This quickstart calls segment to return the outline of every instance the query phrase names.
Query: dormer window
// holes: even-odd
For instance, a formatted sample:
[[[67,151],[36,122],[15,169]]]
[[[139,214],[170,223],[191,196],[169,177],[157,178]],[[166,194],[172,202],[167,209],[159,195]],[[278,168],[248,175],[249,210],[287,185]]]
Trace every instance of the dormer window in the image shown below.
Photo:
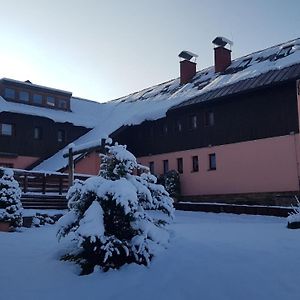
[[[248,59],[244,59],[238,66],[238,68],[242,68],[243,69],[249,66],[250,62],[251,62],[252,58],[246,58]]]
[[[287,46],[289,47],[285,47],[281,49],[280,50],[276,55],[275,58],[275,60],[285,57],[291,54],[292,52],[292,46]]]
[[[52,96],[48,96],[46,97],[47,103],[47,105],[52,106],[52,107],[55,106],[55,98]]]
[[[38,105],[42,105],[43,100],[42,95],[38,94],[33,94],[33,103]]]
[[[72,93],[65,91],[51,88],[44,86],[36,85],[28,81],[24,82],[6,78],[2,78],[0,81],[1,88],[0,91],[0,95],[7,101],[17,102],[28,105],[38,106],[48,108],[53,108],[62,110],[66,111],[70,110]]]
[[[5,98],[11,99],[15,99],[16,95],[16,93],[14,89],[10,88],[5,88],[4,95]]]
[[[29,93],[25,91],[20,91],[19,94],[19,100],[25,102],[29,102]]]

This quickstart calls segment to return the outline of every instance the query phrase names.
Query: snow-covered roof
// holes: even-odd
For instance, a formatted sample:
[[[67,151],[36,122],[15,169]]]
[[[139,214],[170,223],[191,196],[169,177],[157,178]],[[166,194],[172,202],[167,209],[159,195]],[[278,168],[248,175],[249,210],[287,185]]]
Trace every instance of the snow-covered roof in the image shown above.
[[[165,116],[167,111],[171,108],[184,102],[191,99],[196,99],[202,95],[232,84],[256,77],[274,70],[281,70],[288,67],[300,64],[300,38],[289,42],[271,47],[267,49],[250,54],[232,61],[232,63],[224,73],[215,73],[213,66],[197,72],[192,81],[182,86],[179,78],[163,83],[106,103],[98,103],[72,98],[72,112],[62,112],[58,111],[48,112],[52,110],[47,109],[23,106],[30,111],[26,113],[46,116],[57,121],[62,120],[71,122],[77,125],[80,124],[89,127],[93,127],[93,129],[73,142],[76,147],[80,147],[85,144],[90,146],[98,144],[100,139],[108,136],[123,125],[132,125],[139,124],[146,120],[155,120]],[[39,170],[56,171],[67,166],[67,159],[62,157],[66,149],[63,149],[37,166],[34,170]],[[3,102],[9,106],[5,109],[9,111],[21,112],[21,104],[9,103],[0,98],[0,113],[3,108]],[[300,68],[298,73],[294,76],[300,77]]]

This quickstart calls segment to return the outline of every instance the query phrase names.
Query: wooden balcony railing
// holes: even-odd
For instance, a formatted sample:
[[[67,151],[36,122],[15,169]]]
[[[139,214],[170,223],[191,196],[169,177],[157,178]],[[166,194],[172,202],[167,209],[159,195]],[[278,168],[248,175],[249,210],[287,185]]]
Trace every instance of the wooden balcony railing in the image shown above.
[[[12,169],[14,172],[14,177],[18,182],[23,194],[31,194],[64,195],[68,192],[68,174],[55,172],[45,172],[29,171],[17,169]],[[89,178],[89,175],[79,174],[75,174],[74,177],[76,179],[85,180]],[[3,173],[3,168],[0,168],[0,177]]]

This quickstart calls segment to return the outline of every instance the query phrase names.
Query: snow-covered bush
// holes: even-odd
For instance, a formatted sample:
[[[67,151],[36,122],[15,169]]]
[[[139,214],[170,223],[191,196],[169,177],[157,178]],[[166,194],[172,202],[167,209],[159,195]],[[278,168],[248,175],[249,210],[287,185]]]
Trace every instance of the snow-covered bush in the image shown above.
[[[180,182],[180,178],[179,173],[175,170],[171,170],[166,173],[167,174],[162,175],[158,178],[158,182],[163,185],[171,197],[177,199],[179,198],[181,193]]]
[[[47,224],[55,224],[62,215],[62,214],[51,215],[51,216],[47,214],[37,213],[36,213],[34,217],[32,219],[32,226],[36,227],[40,227],[43,226]]]
[[[293,207],[293,212],[289,214],[288,218],[287,219],[288,223],[287,227],[291,229],[293,229],[300,228],[300,203],[298,197],[295,197],[297,201],[297,206]]]
[[[76,181],[67,194],[69,212],[59,220],[58,239],[62,238],[72,232],[76,243],[72,251],[66,254],[62,259],[73,261],[81,265],[82,269],[81,275],[93,272],[95,266],[99,266],[105,271],[111,268],[118,268],[127,263],[135,263],[147,265],[160,248],[165,247],[169,240],[169,232],[166,226],[173,218],[173,201],[163,186],[156,184],[156,177],[150,174],[143,173],[139,176],[133,174],[136,168],[148,173],[149,169],[138,164],[133,154],[126,150],[126,146],[116,144],[112,146],[106,146],[107,154],[102,156],[102,162],[99,175],[88,179],[84,182]]]
[[[3,174],[0,180],[0,221],[9,222],[11,227],[21,227],[23,222],[22,215],[22,205],[20,200],[21,196],[21,191],[18,182],[14,179],[13,175],[14,175],[13,171],[9,169],[3,169]]]

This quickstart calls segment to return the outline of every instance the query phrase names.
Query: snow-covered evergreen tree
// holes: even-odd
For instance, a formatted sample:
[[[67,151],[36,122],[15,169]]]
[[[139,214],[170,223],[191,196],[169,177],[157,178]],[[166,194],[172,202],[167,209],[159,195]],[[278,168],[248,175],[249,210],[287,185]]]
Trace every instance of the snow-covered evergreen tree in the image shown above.
[[[13,171],[9,169],[3,169],[3,175],[0,179],[0,221],[4,221],[9,222],[11,227],[18,227],[22,226],[23,221],[22,216],[22,205],[20,200],[21,196],[21,191],[18,182],[14,179],[13,175],[14,175]]]
[[[164,177],[164,185],[171,197],[175,198],[179,198],[181,192],[180,185],[180,178],[179,173],[175,170],[171,170],[165,174]]]
[[[118,268],[126,263],[134,263],[148,265],[151,259],[161,247],[165,247],[169,240],[169,232],[165,226],[173,219],[173,201],[162,185],[156,184],[156,179],[153,175],[144,173],[140,176],[132,174],[137,168],[149,173],[149,169],[138,164],[133,154],[126,150],[126,146],[116,144],[112,146],[106,146],[107,154],[102,156],[101,170],[99,175],[88,179],[84,182],[78,180],[70,189],[67,196],[69,208],[69,212],[60,219],[58,234],[59,239],[73,231],[76,243],[72,252],[66,254],[62,259],[74,261],[81,265],[83,275],[92,272],[95,266],[99,266],[105,271],[111,268]]]

